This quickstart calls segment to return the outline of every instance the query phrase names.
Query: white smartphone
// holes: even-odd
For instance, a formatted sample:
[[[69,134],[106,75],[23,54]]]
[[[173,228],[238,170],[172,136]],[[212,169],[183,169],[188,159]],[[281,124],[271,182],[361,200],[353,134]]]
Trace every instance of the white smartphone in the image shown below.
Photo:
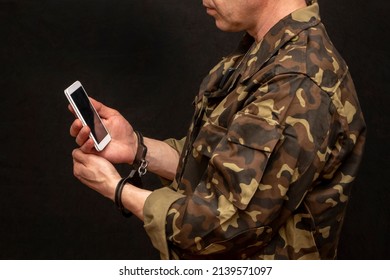
[[[104,125],[101,119],[96,110],[93,106],[84,88],[80,82],[76,81],[64,91],[64,92],[75,112],[77,116],[81,121],[84,126],[88,126],[91,130],[91,132],[89,136],[94,142],[95,147],[97,151],[102,151],[107,145],[111,141],[111,137],[108,131]]]

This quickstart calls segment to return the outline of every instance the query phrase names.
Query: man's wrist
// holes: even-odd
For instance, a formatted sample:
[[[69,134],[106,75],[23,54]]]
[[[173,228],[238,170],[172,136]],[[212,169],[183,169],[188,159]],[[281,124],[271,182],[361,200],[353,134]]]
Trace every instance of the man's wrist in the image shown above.
[[[105,196],[110,199],[110,200],[115,201],[115,192],[117,184],[121,178],[118,173],[118,176],[113,176],[109,181],[107,184],[107,194]]]
[[[146,159],[147,151],[148,151],[147,147],[144,143],[144,139],[142,134],[137,131],[133,131],[136,135],[137,139],[137,148],[134,159],[133,164],[132,164],[134,169],[137,169],[139,176],[142,176],[146,174],[147,170],[148,162]]]

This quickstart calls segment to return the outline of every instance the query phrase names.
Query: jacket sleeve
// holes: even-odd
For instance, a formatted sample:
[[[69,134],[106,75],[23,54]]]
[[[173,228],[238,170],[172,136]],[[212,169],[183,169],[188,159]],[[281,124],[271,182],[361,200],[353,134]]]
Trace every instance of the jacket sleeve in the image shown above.
[[[162,188],[154,191],[147,199],[144,206],[144,227],[154,247],[159,250],[161,259],[169,259],[169,252],[167,242],[165,227],[167,214],[170,207],[173,202],[183,197],[184,196],[180,194],[167,187]]]
[[[185,137],[179,140],[172,138],[170,138],[163,141],[168,144],[170,146],[180,154],[182,152],[183,148],[186,139]]]

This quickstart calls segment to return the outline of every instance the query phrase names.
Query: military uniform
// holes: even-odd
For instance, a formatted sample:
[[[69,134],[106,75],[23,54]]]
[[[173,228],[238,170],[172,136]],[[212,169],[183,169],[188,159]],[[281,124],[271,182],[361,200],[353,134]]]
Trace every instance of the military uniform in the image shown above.
[[[365,138],[365,124],[348,67],[330,41],[320,20],[318,3],[311,1],[307,7],[296,11],[283,19],[268,32],[261,42],[257,43],[247,33],[236,51],[222,60],[202,82],[199,93],[195,100],[195,113],[187,137],[179,141],[171,139],[166,141],[181,154],[177,175],[172,184],[155,191],[147,199],[144,209],[146,231],[163,258],[196,259],[332,259],[336,257],[338,242],[352,183],[355,178],[362,155]]]

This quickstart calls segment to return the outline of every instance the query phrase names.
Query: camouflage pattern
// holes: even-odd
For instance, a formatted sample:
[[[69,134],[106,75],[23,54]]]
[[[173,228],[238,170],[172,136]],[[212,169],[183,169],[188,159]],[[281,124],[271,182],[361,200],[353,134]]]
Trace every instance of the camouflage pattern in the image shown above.
[[[204,80],[195,101],[195,114],[182,150],[175,144],[181,155],[177,176],[169,190],[181,195],[169,202],[164,220],[153,222],[150,217],[147,223],[156,223],[164,227],[169,255],[165,254],[165,258],[192,259],[332,259],[336,258],[339,236],[351,190],[351,183],[355,178],[362,155],[365,138],[365,124],[352,80],[346,65],[329,39],[319,17],[318,4],[313,0],[311,5],[288,16],[272,28],[260,43],[256,43],[250,35],[245,35],[237,50],[219,63]],[[153,227],[145,227],[150,235]],[[163,204],[164,199],[161,195],[158,199]],[[236,69],[229,75],[230,68]],[[162,246],[154,244],[161,251]]]

